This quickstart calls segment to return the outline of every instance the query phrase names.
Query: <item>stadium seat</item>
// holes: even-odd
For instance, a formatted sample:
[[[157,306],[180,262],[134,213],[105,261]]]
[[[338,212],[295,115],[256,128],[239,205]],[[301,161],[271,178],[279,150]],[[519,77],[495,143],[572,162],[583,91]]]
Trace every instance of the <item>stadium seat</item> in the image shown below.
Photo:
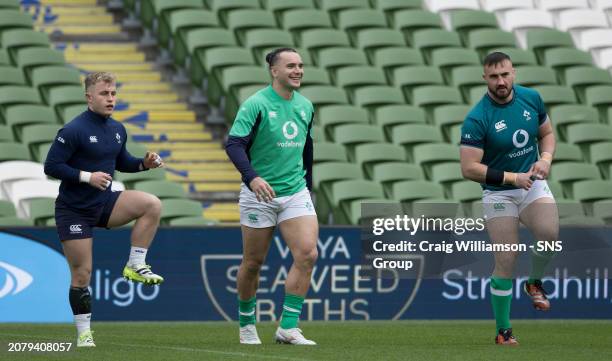
[[[315,61],[316,62],[318,58],[317,54],[321,49],[332,47],[351,47],[350,42],[346,33],[335,29],[310,29],[302,32],[301,37],[300,47],[307,49]]]
[[[571,67],[580,66],[592,66],[592,59],[589,53],[573,48],[560,48],[551,48],[544,51],[543,58],[543,63],[547,66],[553,68],[557,73],[559,79],[565,84],[565,70]]]
[[[39,93],[34,89],[24,85],[25,86],[0,86],[0,114],[5,114],[7,107],[14,105],[23,104],[41,104],[41,99]]]
[[[22,128],[22,134],[21,139],[22,143],[26,145],[29,149],[32,155],[32,159],[36,159],[40,157],[37,153],[38,147],[41,143],[48,143],[53,141],[57,133],[60,128],[60,124],[32,124],[34,125],[29,125]]]
[[[25,145],[21,143],[4,142],[0,144],[0,161],[17,160],[30,161],[31,159],[30,153],[28,149]]]
[[[9,126],[0,124],[0,142],[14,142],[15,140],[15,136],[14,138],[13,132]]]
[[[5,49],[1,48],[0,49],[0,64],[3,65],[11,65],[11,62],[9,58],[8,54]]]
[[[5,200],[0,199],[0,217],[15,217],[16,215],[16,211],[12,202]]]
[[[332,29],[333,27],[328,13],[322,10],[311,8],[305,9],[295,9],[287,11],[283,14],[281,24],[283,28],[291,33],[296,43],[301,44],[302,35],[304,31],[314,29]]]
[[[431,52],[436,49],[446,47],[453,47],[462,48],[463,46],[457,33],[440,29],[425,29],[414,32],[413,37],[413,46],[421,51],[426,62],[431,63]]]
[[[449,84],[451,84],[459,89],[463,97],[466,101],[470,101],[470,94],[472,89],[482,87],[486,84],[482,76],[483,76],[484,71],[482,66],[467,65],[453,68],[449,75]]]
[[[49,89],[46,103],[51,106],[55,110],[58,115],[63,114],[64,108],[74,105],[81,105],[85,110],[85,105],[86,103],[83,89],[81,86],[71,85],[67,85],[63,86],[59,86]]]
[[[450,128],[454,125],[462,124],[470,109],[470,106],[459,104],[453,104],[449,105],[445,105],[436,107],[433,112],[433,123],[439,127],[448,142],[455,144],[456,140],[450,137]]]
[[[569,9],[558,12],[556,26],[559,30],[573,34],[578,33],[583,30],[594,28],[608,28],[608,23],[606,16],[603,12],[589,9]]]
[[[405,47],[406,44],[401,33],[395,30],[389,29],[366,29],[359,31],[356,35],[356,42],[355,47],[364,50],[370,62],[373,62],[373,58],[376,51],[381,48],[398,47]]]
[[[364,53],[358,49],[341,47],[333,47],[321,50],[318,55],[317,65],[321,68],[326,69],[333,77],[337,69],[348,66],[368,66],[368,61]],[[306,69],[307,74],[311,69]]]
[[[403,213],[403,211],[400,203],[387,199],[365,199],[350,203],[349,216],[349,224],[354,225],[358,225],[371,224],[372,219],[386,217]]]
[[[27,13],[23,12],[18,9],[6,9],[2,8],[4,9],[0,9],[0,34],[6,30],[17,29],[32,29],[33,25],[32,16]]]
[[[338,12],[337,22],[336,24],[339,29],[347,32],[352,43],[356,44],[356,34],[359,30],[374,28],[387,28],[387,23],[384,14],[374,9],[356,8],[358,9],[347,9]]]
[[[392,198],[399,202],[411,202],[424,199],[444,199],[444,192],[441,185],[421,180],[410,180],[406,181],[401,181],[393,183],[391,188]]]
[[[269,82],[270,76],[266,70],[254,65],[240,65],[224,68],[222,69],[220,74],[219,85],[221,85],[221,89],[216,89],[209,86],[208,93],[209,98],[212,104],[218,105],[223,94],[235,96],[238,88],[243,86],[252,85],[260,85],[264,86]]]
[[[443,140],[440,130],[435,126],[423,124],[405,124],[392,127],[392,140],[394,144],[402,145],[408,151],[409,160],[413,160],[412,150],[414,146],[423,143],[441,143]]]
[[[422,86],[414,89],[413,94],[412,103],[417,106],[424,108],[428,117],[431,119],[433,115],[434,108],[441,105],[452,104],[462,104],[463,100],[460,92],[454,87],[433,85],[431,86]]]
[[[235,9],[227,12],[226,19],[226,25],[229,30],[233,31],[235,36],[239,43],[245,44],[245,33],[253,29],[260,29],[267,28],[276,29],[276,22],[272,13],[262,9]]]
[[[607,200],[612,199],[612,182],[605,180],[584,180],[573,183],[572,192],[573,198],[581,202],[592,202],[602,200]],[[587,215],[591,213],[587,204],[586,211]]]
[[[168,13],[172,12],[174,10],[185,9],[189,8],[194,9],[202,8],[203,4],[201,0],[178,0],[174,1],[164,0],[153,0],[149,1],[140,1],[140,18],[143,24],[147,28],[152,29],[154,23],[159,24],[163,22],[167,26],[168,21],[166,17]]]
[[[68,85],[81,85],[80,74],[78,70],[67,66],[55,65],[43,66],[35,68],[31,72],[30,80],[33,87],[39,91],[44,101],[46,101],[48,97],[48,93],[49,89],[55,86]]]
[[[25,105],[15,105],[7,108],[5,116],[7,125],[11,127],[14,134],[17,139],[21,139],[21,131],[24,126],[35,124],[57,124],[59,126],[57,117],[54,111],[49,107],[42,105],[31,105],[27,104]]]
[[[609,167],[612,162],[612,142],[599,142],[591,145],[589,150],[590,162],[598,166],[601,173],[605,179],[610,179]]]
[[[114,179],[120,181],[125,184],[128,188],[132,188],[135,183],[142,181],[146,181],[165,180],[165,170],[150,170],[145,172],[129,173],[116,172]]]
[[[387,143],[369,143],[365,144],[356,145],[354,149],[355,158],[355,163],[360,166],[367,178],[373,179],[373,165],[391,162],[399,162],[406,161],[405,153],[401,146]]]
[[[77,116],[84,112],[87,108],[86,104],[77,104],[73,105],[70,105],[62,108],[62,112],[60,116],[61,120],[60,124],[61,123],[66,124],[72,120]]]
[[[160,223],[165,225],[169,224],[170,220],[174,218],[183,217],[202,217],[202,207],[200,203],[196,201],[192,200],[184,199],[164,199],[161,201],[162,205],[162,209]]]
[[[20,69],[10,66],[0,66],[0,73],[2,74],[2,78],[0,78],[0,86],[9,85],[26,85],[26,81],[22,71]]]
[[[318,3],[318,7],[328,12],[332,18],[337,24],[336,19],[339,12],[346,9],[359,8],[370,8],[369,0],[314,0]]]
[[[569,162],[583,162],[584,158],[580,148],[576,145],[563,142],[557,141],[555,149],[555,153],[554,157],[555,163],[564,162],[568,161]]]
[[[469,32],[478,29],[490,28],[493,29],[498,28],[497,20],[494,14],[480,10],[461,10],[459,11],[452,11],[448,19],[447,28],[456,31],[460,36],[464,44],[467,43],[467,36]]]
[[[390,26],[394,27],[394,14],[399,11],[413,9],[422,9],[422,0],[373,0],[372,3],[373,7],[383,12],[387,18],[387,22]]]
[[[256,9],[260,8],[260,4],[258,1],[244,0],[204,0],[208,6],[209,9],[216,13],[219,18],[222,22],[225,22],[227,12],[232,10],[245,8],[246,9]]]
[[[493,49],[504,47],[516,47],[515,39],[512,33],[506,32],[499,29],[475,29],[477,30],[470,31],[467,38],[467,45],[478,52],[481,57],[485,56]]]
[[[264,0],[262,3],[267,10],[273,12],[277,18],[277,19],[281,19],[283,14],[290,10],[301,9],[310,9],[315,8],[314,0]]]
[[[354,92],[353,103],[358,106],[363,107],[369,110],[372,115],[375,112],[376,108],[382,106],[391,105],[404,104],[405,100],[400,90],[389,86],[371,86],[359,88]]]
[[[205,52],[197,52],[192,58],[190,66],[190,78],[194,86],[201,87],[205,78],[207,78],[208,86],[212,88],[220,89],[221,85],[219,83],[221,75],[221,71],[225,68],[232,66],[237,66],[241,65],[246,66],[255,64],[254,58],[251,52],[246,49],[232,46],[233,47],[219,47],[210,49]]]
[[[19,49],[27,47],[43,47],[48,48],[50,44],[48,36],[44,33],[36,31],[32,29],[17,29],[13,30],[9,30],[2,32],[1,41],[2,46],[7,52],[12,63],[16,63],[16,55]]]
[[[508,10],[517,9],[529,9],[534,7],[532,0],[517,0],[510,2],[503,0],[481,0],[482,9],[490,12],[501,13]]]
[[[254,29],[246,32],[245,35],[245,39],[243,45],[249,48],[253,53],[256,59],[264,57],[263,50],[270,47],[294,47],[294,41],[290,35],[282,30],[278,29]]]
[[[575,66],[577,67],[572,67],[566,70],[565,75],[565,80],[567,85],[573,88],[577,95],[580,102],[586,102],[585,88],[596,85],[612,85],[612,76],[608,71],[591,66]],[[612,87],[608,88],[612,90]]]
[[[174,63],[179,66],[184,66],[187,58],[190,56],[198,56],[203,57],[207,49],[225,46],[239,46],[232,32],[225,29],[217,28],[196,28],[177,33],[172,51]]]
[[[170,42],[172,39],[175,43],[178,39],[185,31],[197,28],[214,28],[220,26],[217,16],[213,12],[200,8],[190,8],[184,9],[174,10],[168,13],[165,20],[160,21],[158,27],[158,34],[157,39],[160,45],[165,48],[170,48]]]
[[[440,48],[433,51],[431,55],[431,64],[439,68],[443,75],[444,79],[447,84],[450,83],[451,75],[452,70],[457,67],[471,65],[480,67],[481,63],[477,52],[470,49],[462,48]]]
[[[307,98],[312,102],[316,109],[321,106],[328,105],[348,104],[348,99],[346,93],[342,89],[332,86],[323,86],[319,85],[317,86],[306,86],[300,88],[299,92]]]
[[[588,157],[588,150],[590,145],[597,142],[612,141],[612,127],[602,124],[597,124],[585,123],[583,124],[573,124],[567,126],[567,134],[566,134],[568,142],[580,146],[583,153],[587,153]]]
[[[462,181],[455,182],[451,184],[451,191],[452,199],[464,203],[469,203],[481,200],[483,194],[482,189],[479,183],[473,181],[467,180],[460,180]]]
[[[308,67],[304,73],[303,77],[301,81],[301,86],[316,85],[330,85],[331,83],[329,73],[323,69],[311,66],[313,67]]]
[[[434,164],[429,167],[430,179],[431,180],[440,184],[444,187],[446,196],[448,198],[452,198],[451,189],[452,184],[459,182],[464,180],[459,162],[443,162],[441,163]]]
[[[22,218],[30,218],[30,201],[39,198],[50,198],[54,199],[58,196],[60,182],[43,179],[25,179],[13,182],[10,187],[9,197],[15,206],[18,216]]]
[[[555,164],[555,167],[551,167],[550,179],[560,183],[563,188],[565,194],[571,194],[572,184],[577,181],[588,180],[598,180],[602,178],[596,165],[586,163],[570,162]]]
[[[312,126],[311,131],[311,137],[313,138],[313,142],[318,144],[320,142],[325,142],[327,138],[322,127],[318,126],[314,125],[316,126]]]
[[[528,31],[526,35],[527,43],[527,48],[534,52],[540,63],[544,63],[544,54],[547,49],[564,47],[565,48],[573,48],[574,44],[571,37],[568,33],[553,29],[533,29]]]
[[[571,88],[564,86],[550,85],[533,86],[532,89],[537,91],[539,93],[547,108],[552,109],[557,106],[564,105],[575,104],[577,101],[575,94]]]
[[[29,218],[33,221],[35,226],[44,226],[49,219],[54,219],[55,213],[55,198],[39,198],[37,199],[33,199],[29,201]]]
[[[392,82],[395,87],[402,89],[406,98],[409,102],[412,100],[414,89],[420,86],[427,85],[444,85],[442,74],[438,68],[433,66],[424,66],[416,65],[414,66],[408,66],[396,68],[393,72]]]
[[[313,161],[314,163],[333,162],[346,162],[348,161],[345,148],[341,145],[336,143],[329,143],[321,141],[322,142],[318,142],[314,148]]]
[[[190,216],[188,217],[181,217],[171,218],[168,223],[169,225],[174,227],[179,226],[192,227],[213,226],[219,224],[219,222],[215,220],[211,219],[204,218],[200,216]]]
[[[317,118],[319,123],[326,130],[327,136],[331,138],[335,126],[348,123],[357,123],[368,124],[368,113],[363,109],[349,105],[332,105],[322,107],[319,109]]]
[[[387,140],[391,142],[392,136],[392,128],[398,125],[416,123],[424,124],[426,121],[423,109],[409,105],[388,105],[379,107],[375,110],[374,117],[374,123],[383,127]]]
[[[332,210],[332,200],[331,189],[334,182],[346,180],[357,180],[363,178],[362,172],[359,166],[355,164],[343,162],[327,162],[316,164],[313,168],[313,189],[316,195],[316,203],[317,215],[320,221],[327,223]]]
[[[420,65],[424,65],[424,62],[421,53],[415,49],[403,47],[389,47],[378,49],[372,52],[372,64],[383,69],[387,77],[387,82],[392,83],[393,81],[393,70],[401,66]]]
[[[133,184],[133,189],[141,191],[152,194],[156,196],[161,199],[166,199],[177,198],[181,199],[187,197],[183,188],[179,183],[161,180],[152,180],[148,181],[143,181],[137,182]]]
[[[517,9],[513,10],[509,10],[499,17],[501,28],[506,31],[513,32],[517,38],[519,45],[523,48],[527,48],[527,31],[534,29],[550,29],[554,28],[553,16],[549,13],[543,10],[533,9]]]
[[[598,109],[600,118],[600,121],[612,123],[608,117],[609,112],[612,105],[612,86],[608,85],[601,85],[599,86],[590,86],[585,89],[585,103]]]
[[[0,227],[29,227],[34,225],[33,221],[29,219],[17,218],[19,217],[6,216],[8,217],[0,217]]]
[[[351,98],[355,90],[361,88],[368,86],[381,85],[387,85],[387,83],[385,75],[381,68],[368,66],[351,66],[347,67],[344,67],[336,71],[335,82],[336,86],[344,88]]]
[[[458,146],[445,143],[427,143],[423,144],[415,145],[412,150],[413,158],[414,163],[419,164],[424,170],[426,176],[430,179],[433,177],[431,167],[435,164],[447,162],[459,162],[459,150]]]
[[[353,150],[355,146],[364,143],[381,143],[385,141],[383,133],[381,128],[373,125],[355,124],[347,124],[343,125],[340,125],[334,128],[334,141],[343,145],[348,149],[349,160],[354,160],[354,155]]]
[[[425,178],[421,167],[417,165],[404,162],[384,162],[386,163],[373,164],[371,168],[371,180],[381,183],[387,197],[391,197],[391,184],[392,184],[398,181],[411,180],[422,180]]]
[[[393,17],[393,27],[402,32],[403,35],[407,44],[414,44],[413,34],[417,31],[425,29],[442,29],[442,20],[440,15],[434,13],[423,9],[410,9],[396,12]]]
[[[0,199],[9,199],[12,185],[16,181],[27,179],[46,179],[46,175],[44,173],[43,165],[39,163],[28,161],[15,160],[13,161],[4,161],[0,162]],[[0,151],[2,148],[2,143],[0,143]]]
[[[331,201],[333,212],[334,223],[339,224],[346,224],[349,222],[351,209],[351,203],[359,202],[365,199],[385,199],[381,185],[373,181],[359,180],[344,180],[346,181],[333,182],[331,189]]]
[[[566,128],[569,125],[579,123],[597,123],[599,120],[599,116],[597,110],[593,107],[575,104],[577,105],[562,105],[556,106],[548,112],[556,128],[562,139],[567,139]]]
[[[593,202],[592,208],[593,206],[592,212],[594,217],[604,220],[607,225],[612,224],[612,201],[608,200],[604,200],[600,201]]]
[[[556,85],[557,81],[556,74],[551,68],[542,66],[522,66],[518,67],[515,67],[516,73],[515,83],[525,86],[530,87],[545,85]]]

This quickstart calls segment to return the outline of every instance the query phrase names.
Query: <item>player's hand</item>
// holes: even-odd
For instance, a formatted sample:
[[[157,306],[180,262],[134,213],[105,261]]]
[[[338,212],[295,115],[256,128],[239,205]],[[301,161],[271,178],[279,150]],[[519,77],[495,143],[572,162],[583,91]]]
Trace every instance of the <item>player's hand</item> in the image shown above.
[[[516,187],[521,188],[525,190],[529,190],[533,184],[534,180],[530,177],[534,174],[530,171],[526,173],[517,173],[517,175],[515,185]]]
[[[550,170],[550,163],[544,160],[539,160],[533,164],[530,170],[530,171],[533,175],[533,179],[540,180],[545,179],[548,177]]]
[[[164,163],[162,159],[157,153],[151,152],[147,152],[144,158],[143,163],[143,164],[146,169],[150,169],[154,168],[163,167]]]
[[[250,189],[254,192],[256,196],[258,201],[264,201],[268,203],[272,201],[274,197],[276,197],[275,193],[271,186],[261,177],[255,177],[250,183]]]
[[[108,174],[103,172],[93,172],[89,181],[89,184],[94,187],[104,191],[105,190],[110,186],[112,181],[112,177]]]

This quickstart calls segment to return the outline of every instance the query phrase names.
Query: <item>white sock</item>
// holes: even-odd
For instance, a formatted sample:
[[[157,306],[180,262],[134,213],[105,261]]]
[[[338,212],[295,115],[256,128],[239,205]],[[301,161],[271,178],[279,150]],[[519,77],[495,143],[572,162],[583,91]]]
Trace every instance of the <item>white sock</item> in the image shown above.
[[[77,330],[78,335],[80,335],[84,332],[90,330],[91,312],[87,314],[82,314],[74,315],[74,319]]]
[[[147,249],[145,248],[136,247],[132,246],[130,252],[128,263],[129,266],[140,265],[141,265],[145,264],[145,260],[147,252]]]

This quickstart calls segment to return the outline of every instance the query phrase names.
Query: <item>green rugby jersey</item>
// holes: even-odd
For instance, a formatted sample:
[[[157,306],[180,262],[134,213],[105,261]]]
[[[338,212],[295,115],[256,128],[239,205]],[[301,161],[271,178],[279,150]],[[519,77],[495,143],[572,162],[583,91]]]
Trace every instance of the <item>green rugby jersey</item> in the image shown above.
[[[462,126],[460,144],[479,148],[484,150],[482,163],[495,169],[512,172],[523,173],[528,171],[539,156],[538,145],[539,127],[547,120],[547,113],[543,102],[538,92],[515,84],[513,98],[508,104],[497,104],[487,93],[471,110],[467,115]],[[496,186],[481,184],[484,189],[496,191],[501,190],[518,189],[511,185]]]
[[[301,191],[306,185],[303,157],[304,147],[311,128],[314,115],[314,109],[312,103],[298,92],[294,91],[291,100],[286,100],[276,93],[272,86],[268,86],[251,96],[241,105],[229,134],[234,137],[245,137],[251,135],[251,142],[247,148],[247,154],[256,173],[270,184],[275,192],[277,197],[291,195]]]

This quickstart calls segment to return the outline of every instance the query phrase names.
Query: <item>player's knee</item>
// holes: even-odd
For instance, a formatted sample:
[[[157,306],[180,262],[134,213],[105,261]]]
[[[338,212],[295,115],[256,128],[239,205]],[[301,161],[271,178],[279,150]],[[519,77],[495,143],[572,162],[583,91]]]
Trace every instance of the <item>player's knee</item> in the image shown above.
[[[318,251],[316,247],[313,248],[302,253],[300,256],[296,257],[296,260],[304,267],[310,269],[312,269],[314,266],[318,257]]]
[[[255,275],[259,273],[263,264],[263,260],[261,259],[244,259],[242,263],[243,268],[248,274]]]
[[[79,287],[87,287],[89,284],[91,276],[92,271],[90,267],[80,267],[73,269],[72,276],[72,284]]]
[[[149,195],[147,198],[146,206],[147,212],[155,216],[159,216],[161,214],[162,204],[159,198],[153,195]]]

